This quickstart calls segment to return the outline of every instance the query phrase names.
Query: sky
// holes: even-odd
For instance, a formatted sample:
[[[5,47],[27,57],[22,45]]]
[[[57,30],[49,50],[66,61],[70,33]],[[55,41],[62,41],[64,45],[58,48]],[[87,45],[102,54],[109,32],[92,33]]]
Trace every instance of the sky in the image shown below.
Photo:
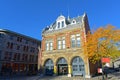
[[[102,26],[106,26],[106,25],[110,24],[114,26],[118,29],[120,29],[120,0],[0,0],[0,29],[6,29],[22,34],[35,38],[41,40],[42,38],[42,31],[45,27],[50,25],[51,24],[56,20],[58,16],[63,15],[66,17],[69,15],[70,17],[71,18],[83,15],[85,13],[87,14],[89,22],[90,28],[92,30],[94,30]]]

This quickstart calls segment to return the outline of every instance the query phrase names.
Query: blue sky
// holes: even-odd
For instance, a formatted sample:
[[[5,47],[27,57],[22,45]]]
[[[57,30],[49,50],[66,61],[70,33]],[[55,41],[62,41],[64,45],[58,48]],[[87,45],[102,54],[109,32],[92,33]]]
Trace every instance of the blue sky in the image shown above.
[[[71,19],[72,17],[76,17],[79,15],[83,15],[84,12],[87,13],[91,30],[94,30],[101,26],[105,26],[108,24],[112,24],[110,25],[116,26],[116,28],[120,29],[120,0],[0,0],[0,28],[2,29],[6,29],[14,31],[25,35],[30,36],[37,39],[41,40],[41,33],[43,29],[44,28],[54,22],[58,16],[62,14],[63,15],[66,17],[68,16],[68,12]]]

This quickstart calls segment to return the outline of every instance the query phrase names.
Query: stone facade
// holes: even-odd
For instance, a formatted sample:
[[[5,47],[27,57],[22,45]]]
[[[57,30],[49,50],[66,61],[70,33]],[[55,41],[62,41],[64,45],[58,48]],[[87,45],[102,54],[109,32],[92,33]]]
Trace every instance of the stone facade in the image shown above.
[[[92,73],[91,75],[90,71],[91,73],[90,68],[92,71],[92,72],[96,70],[97,69],[92,69],[89,67],[94,65],[89,64],[89,60],[84,56],[84,50],[82,48],[83,43],[86,41],[86,35],[89,30],[90,30],[88,22],[87,16],[85,13],[84,15],[76,17],[77,18],[69,18],[67,19],[63,16],[62,15],[58,17],[54,23],[48,27],[43,30],[42,35],[42,46],[41,53],[42,53],[41,57],[42,57],[40,62],[41,66],[41,68],[43,68],[45,74],[46,67],[48,69],[53,69],[55,75],[59,75],[61,73],[60,70],[61,69],[63,70],[64,68],[67,69],[65,73],[69,75],[67,76],[76,75],[80,73],[84,76],[87,77],[89,77],[95,73]],[[79,65],[73,65],[75,64],[74,60],[78,58],[80,60],[81,58],[82,63],[78,62]],[[51,64],[47,63],[49,59],[51,62],[52,60]],[[63,62],[59,63],[59,62],[63,60],[61,59],[65,60]],[[80,71],[74,70],[76,69],[81,69]],[[81,68],[76,68],[74,67],[78,66]],[[50,40],[50,44],[48,43]],[[52,67],[54,68],[49,68]],[[82,64],[83,63],[85,64]]]
[[[41,41],[38,40],[31,37],[26,36],[9,30],[0,29],[0,73],[2,73],[6,72],[5,70],[7,70],[8,74],[10,70],[12,67],[12,73],[18,74],[22,74],[23,72],[23,74],[27,73],[31,71],[37,71],[38,69],[37,70],[38,66],[38,56],[39,50],[40,52]],[[3,68],[5,68],[5,69],[4,71]]]

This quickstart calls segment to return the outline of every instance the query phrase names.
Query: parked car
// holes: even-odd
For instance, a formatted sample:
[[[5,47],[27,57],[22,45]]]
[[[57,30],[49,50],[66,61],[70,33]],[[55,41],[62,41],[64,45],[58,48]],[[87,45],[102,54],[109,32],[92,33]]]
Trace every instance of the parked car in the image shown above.
[[[107,67],[104,67],[104,68],[103,72],[108,74],[109,73],[113,73],[119,71],[117,68],[113,68],[109,67],[111,68]]]

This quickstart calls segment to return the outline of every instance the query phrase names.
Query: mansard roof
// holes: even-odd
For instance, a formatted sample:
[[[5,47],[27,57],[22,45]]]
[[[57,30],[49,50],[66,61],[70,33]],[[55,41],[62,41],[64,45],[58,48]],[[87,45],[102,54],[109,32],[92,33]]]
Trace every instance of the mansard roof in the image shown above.
[[[49,26],[48,26],[45,28],[44,29],[42,32],[43,33],[54,30],[56,30],[57,25],[57,21],[64,19],[65,19],[65,21],[66,27],[63,28],[70,27],[69,25],[72,25],[74,20],[77,25],[78,23],[81,24],[82,24],[82,23],[84,19],[82,18],[84,18],[86,14],[84,14],[84,15],[72,18],[68,18],[70,17],[66,18],[62,15],[59,16],[54,23],[53,23]]]

